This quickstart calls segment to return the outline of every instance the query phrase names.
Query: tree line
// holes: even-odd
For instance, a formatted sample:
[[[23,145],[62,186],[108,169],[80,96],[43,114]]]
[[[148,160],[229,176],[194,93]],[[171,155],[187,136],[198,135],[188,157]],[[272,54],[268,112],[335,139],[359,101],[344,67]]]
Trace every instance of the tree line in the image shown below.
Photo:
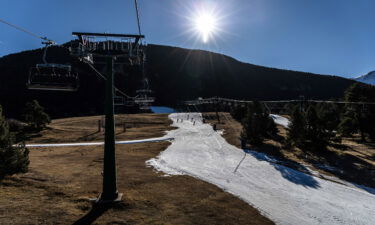
[[[290,105],[290,110],[289,115],[290,119],[290,123],[287,129],[287,135],[284,143],[286,147],[290,148],[297,147],[305,150],[322,151],[332,142],[340,143],[343,137],[348,137],[359,136],[362,142],[375,141],[375,105],[369,104],[353,104],[317,103],[310,103],[301,105]],[[241,122],[243,129],[241,135],[241,139],[254,146],[261,145],[266,138],[273,138],[277,133],[277,128],[266,109],[261,103],[256,101],[246,107],[240,106],[232,107],[231,112],[232,117]],[[344,100],[347,102],[375,102],[375,87],[359,83],[355,83],[345,91]]]

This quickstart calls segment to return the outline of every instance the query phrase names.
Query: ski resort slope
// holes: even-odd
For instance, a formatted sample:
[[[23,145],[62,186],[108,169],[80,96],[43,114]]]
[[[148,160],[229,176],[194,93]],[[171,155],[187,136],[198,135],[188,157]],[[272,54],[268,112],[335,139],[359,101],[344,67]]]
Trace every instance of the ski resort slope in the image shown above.
[[[165,135],[169,138],[175,138],[171,145],[156,158],[151,159],[145,163],[157,170],[172,175],[189,175],[216,185],[224,190],[237,196],[258,209],[263,214],[278,224],[292,224],[296,225],[307,224],[348,224],[364,224],[368,225],[375,224],[375,196],[370,192],[375,193],[374,189],[368,188],[369,192],[355,187],[344,185],[314,177],[287,167],[273,163],[267,155],[248,150],[244,151],[228,144],[219,132],[215,132],[209,124],[202,124],[200,113],[177,113],[169,115],[177,129],[170,131]],[[196,121],[194,126],[191,118]]]

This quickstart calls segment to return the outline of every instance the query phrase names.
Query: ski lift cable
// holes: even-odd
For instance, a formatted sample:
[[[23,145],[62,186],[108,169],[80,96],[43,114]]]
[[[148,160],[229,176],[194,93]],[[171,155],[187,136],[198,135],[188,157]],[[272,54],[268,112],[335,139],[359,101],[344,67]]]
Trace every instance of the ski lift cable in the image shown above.
[[[97,75],[98,76],[104,80],[106,81],[107,79],[104,75],[99,72],[94,66],[87,62],[85,63],[87,64],[94,70]],[[134,99],[138,97],[139,96],[132,97],[128,95],[122,91],[115,87],[115,91],[128,98]]]
[[[98,71],[94,66],[89,63],[87,63],[95,72],[99,77],[106,81],[108,79]],[[129,96],[117,88],[115,86],[115,91],[119,92],[121,94],[126,97],[131,98],[136,98],[134,97]]]
[[[139,35],[141,35],[141,31],[140,18],[138,4],[138,0],[134,0],[135,7],[136,11],[137,22]]]
[[[42,40],[46,42],[41,42],[44,44],[48,46],[52,45],[56,45],[67,49],[69,49],[63,45],[64,44],[58,45],[56,41],[53,40],[46,37],[41,36],[30,31],[26,30],[26,29],[21,27],[8,22],[2,19],[0,19],[0,22],[10,26],[20,31],[30,35],[34,37]]]
[[[0,19],[0,23],[1,22],[18,30],[25,33],[30,35],[36,38],[41,39],[45,41],[50,42],[52,44],[56,44],[56,42],[47,38],[48,37],[43,37],[36,34],[25,29],[21,27],[8,22],[2,19]]]
[[[139,35],[142,35],[141,28],[140,18],[139,7],[138,0],[134,0],[135,7],[136,11],[137,22],[138,30]],[[145,77],[145,64],[143,60],[142,67],[142,73],[144,79]]]
[[[307,102],[322,103],[344,104],[349,104],[368,105],[375,105],[375,102],[351,102],[341,101],[313,100],[278,100],[274,101],[261,101],[259,102],[266,103],[294,103],[303,101]],[[223,101],[235,103],[251,103],[254,101],[244,100],[240,100],[224,98],[216,97],[218,98],[213,97],[213,98],[202,99],[189,101],[184,101],[190,104],[202,104],[202,102],[207,101]]]

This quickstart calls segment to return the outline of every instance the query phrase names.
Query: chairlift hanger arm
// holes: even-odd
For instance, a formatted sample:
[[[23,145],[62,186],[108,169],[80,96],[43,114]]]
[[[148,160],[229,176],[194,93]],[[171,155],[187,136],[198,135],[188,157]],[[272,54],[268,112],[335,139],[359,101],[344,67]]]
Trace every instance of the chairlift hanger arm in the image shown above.
[[[141,38],[136,38],[134,44],[133,43],[133,47],[134,49],[136,45],[137,46],[140,39]]]

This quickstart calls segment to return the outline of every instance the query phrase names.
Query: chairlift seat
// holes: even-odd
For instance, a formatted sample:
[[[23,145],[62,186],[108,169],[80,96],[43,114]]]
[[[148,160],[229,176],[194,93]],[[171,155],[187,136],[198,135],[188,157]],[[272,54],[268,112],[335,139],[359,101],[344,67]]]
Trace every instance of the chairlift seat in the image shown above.
[[[71,73],[71,66],[62,64],[37,64],[36,67],[30,69],[29,75],[27,83],[27,88],[31,90],[40,90],[61,91],[77,91],[79,86],[79,81],[77,73]]]
[[[59,86],[55,85],[55,86],[49,84],[47,85],[34,84],[30,84],[26,87],[30,90],[42,90],[55,91],[59,91],[74,92],[78,90],[78,88],[77,87]]]
[[[62,64],[48,63],[46,64],[36,64],[36,68],[44,69],[42,68],[54,69],[56,68],[68,71],[70,72],[71,70],[71,65]]]
[[[140,106],[139,109],[142,110],[150,110],[150,106],[148,105],[142,105],[144,106]]]
[[[139,89],[141,90],[136,90],[136,93],[139,94],[147,94],[152,93],[152,90],[148,89]]]
[[[153,103],[155,100],[155,98],[151,97],[139,97],[134,100],[136,104],[137,103]]]

